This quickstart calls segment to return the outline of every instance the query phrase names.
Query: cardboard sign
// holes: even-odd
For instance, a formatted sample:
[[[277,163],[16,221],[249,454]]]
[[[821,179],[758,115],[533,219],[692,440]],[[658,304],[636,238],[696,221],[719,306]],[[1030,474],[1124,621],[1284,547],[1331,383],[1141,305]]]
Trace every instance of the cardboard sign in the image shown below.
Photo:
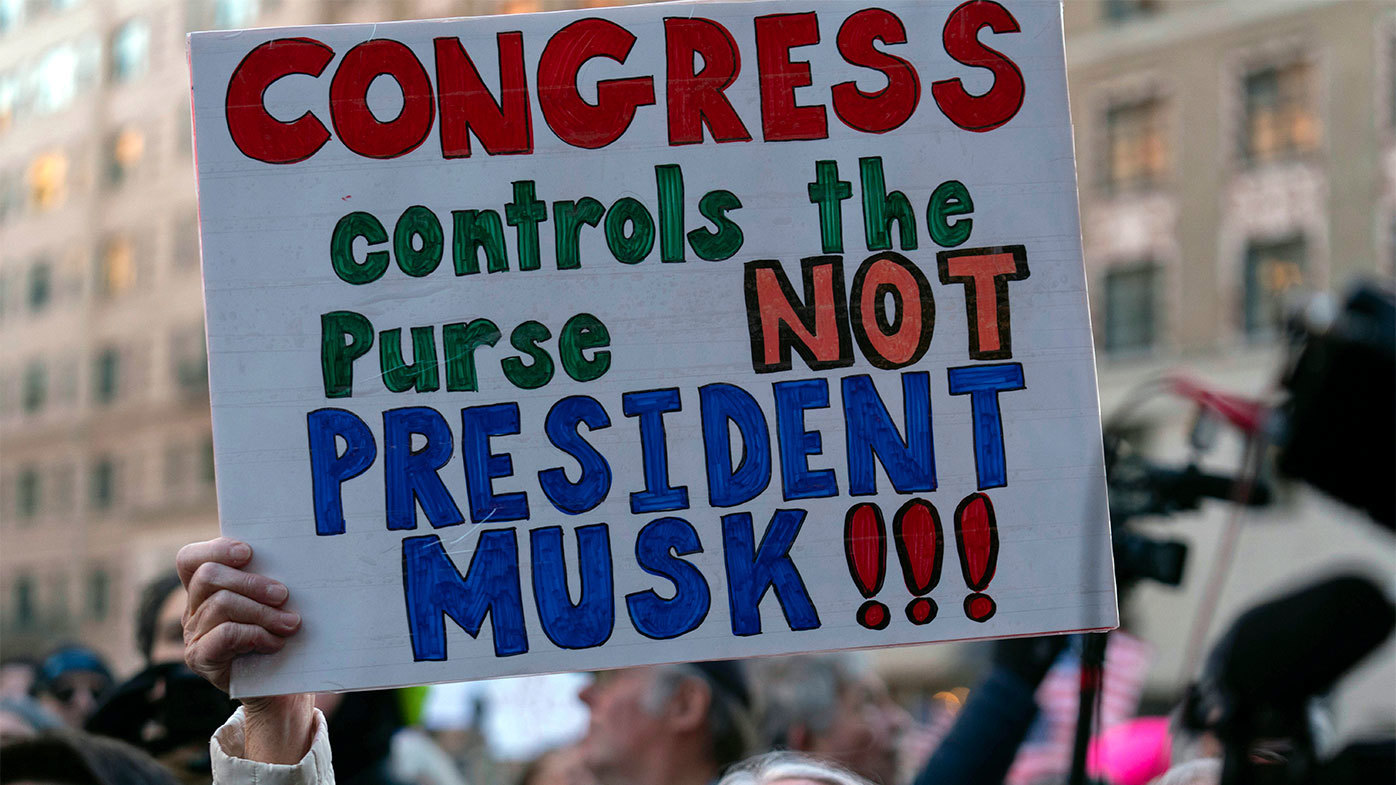
[[[190,37],[218,491],[223,532],[254,545],[256,569],[286,582],[305,626],[281,654],[240,660],[233,682],[236,695],[339,689],[1111,627],[1116,617],[1091,335],[1085,291],[1059,5],[1040,2],[820,2],[660,4],[523,16],[194,34]]]

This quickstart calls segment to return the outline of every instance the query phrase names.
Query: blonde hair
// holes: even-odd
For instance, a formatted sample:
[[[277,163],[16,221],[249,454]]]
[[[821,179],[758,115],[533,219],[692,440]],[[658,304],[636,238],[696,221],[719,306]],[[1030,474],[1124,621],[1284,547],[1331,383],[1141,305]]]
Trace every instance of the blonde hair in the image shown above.
[[[730,769],[716,785],[772,785],[786,779],[803,779],[826,785],[872,785],[868,781],[837,766],[807,755],[789,752],[772,752],[747,759]]]

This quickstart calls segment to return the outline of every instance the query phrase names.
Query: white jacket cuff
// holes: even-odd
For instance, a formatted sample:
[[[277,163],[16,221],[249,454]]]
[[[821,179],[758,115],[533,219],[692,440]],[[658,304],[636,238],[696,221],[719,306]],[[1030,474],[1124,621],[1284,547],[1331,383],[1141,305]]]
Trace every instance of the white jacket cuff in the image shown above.
[[[244,709],[240,706],[229,720],[216,731],[210,741],[213,781],[215,785],[335,785],[326,720],[319,710],[315,710],[315,734],[310,749],[297,764],[275,764],[245,759]]]

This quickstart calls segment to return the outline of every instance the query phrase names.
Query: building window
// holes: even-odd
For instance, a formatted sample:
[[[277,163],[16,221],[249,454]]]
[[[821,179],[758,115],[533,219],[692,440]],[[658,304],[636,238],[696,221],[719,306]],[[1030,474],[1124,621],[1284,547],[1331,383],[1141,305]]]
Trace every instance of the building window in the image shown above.
[[[94,401],[99,404],[109,404],[113,402],[119,397],[121,386],[121,355],[117,349],[108,347],[98,354],[94,363],[94,388],[93,393]]]
[[[35,588],[32,576],[26,575],[19,575],[13,585],[14,611],[14,625],[20,629],[32,629],[37,623]]]
[[[47,261],[40,261],[32,266],[29,271],[28,292],[28,302],[29,310],[33,313],[37,313],[43,310],[51,300],[52,294],[52,267]]]
[[[179,331],[173,335],[171,345],[172,375],[180,391],[188,395],[201,395],[206,393],[208,388],[208,376],[205,340],[202,325]]]
[[[88,573],[87,580],[86,603],[86,615],[90,620],[100,622],[107,618],[110,608],[110,577],[105,569],[97,568]]]
[[[259,0],[189,0],[186,11],[188,27],[192,30],[219,29],[233,29],[247,27],[254,21],[260,11]]]
[[[1157,10],[1158,0],[1105,0],[1103,7],[1104,16],[1107,21],[1114,23],[1120,23],[1152,14]]]
[[[110,73],[113,82],[126,82],[144,75],[148,69],[150,36],[149,23],[142,19],[136,18],[128,21],[116,30],[112,35]]]
[[[259,0],[214,0],[215,9],[214,24],[217,29],[231,29],[249,26],[256,17],[259,11]]]
[[[132,241],[126,235],[116,235],[108,238],[104,244],[99,258],[98,289],[101,296],[108,298],[118,296],[132,287],[136,277],[136,256]]]
[[[20,26],[24,21],[29,0],[0,0],[0,32],[7,32]]]
[[[1242,314],[1244,331],[1247,336],[1261,338],[1272,336],[1283,328],[1287,307],[1291,300],[1305,286],[1306,245],[1302,236],[1277,242],[1252,243],[1247,249],[1244,265],[1244,298]]]
[[[38,516],[42,506],[42,496],[41,475],[35,467],[30,466],[21,470],[18,476],[16,484],[16,515],[23,520],[28,520]]]
[[[1157,324],[1156,303],[1157,299],[1158,267],[1152,264],[1142,264],[1108,270],[1105,274],[1105,320],[1104,349],[1111,353],[1140,352],[1152,348],[1156,342]]]
[[[139,129],[128,127],[112,135],[109,139],[107,150],[107,163],[106,172],[108,186],[118,186],[130,178],[140,164],[145,151],[145,136]]]
[[[97,510],[107,510],[114,506],[116,499],[116,465],[114,460],[108,456],[98,460],[91,468],[90,481],[90,499],[92,507]]]
[[[1298,61],[1282,66],[1268,67],[1252,71],[1246,75],[1244,82],[1244,119],[1241,142],[1241,155],[1250,164],[1261,164],[1317,149],[1319,134],[1319,125],[1312,94],[1312,68],[1307,62]]]
[[[32,160],[28,168],[26,177],[29,188],[29,203],[32,208],[39,211],[49,210],[61,204],[66,195],[66,184],[68,169],[67,157],[61,151],[51,151],[41,154]]]
[[[0,130],[5,130],[17,119],[33,114],[41,115],[60,111],[70,107],[80,95],[96,86],[100,76],[101,54],[100,40],[93,33],[77,39],[60,43],[47,49],[35,59],[10,71],[0,75]]]
[[[1145,187],[1157,184],[1163,179],[1167,165],[1167,147],[1164,129],[1162,102],[1155,97],[1142,100],[1115,104],[1109,108],[1106,115],[1107,157],[1105,169],[1107,186],[1116,189]]]
[[[45,404],[47,396],[47,375],[45,366],[39,360],[33,360],[25,370],[21,401],[24,412],[28,414],[35,414],[42,410]]]
[[[54,112],[67,107],[75,99],[78,88],[78,58],[76,48],[71,44],[63,44],[46,51],[39,61],[35,74],[35,109],[41,113]]]
[[[79,91],[79,52],[74,44],[66,43],[53,47],[44,53],[38,63],[34,73],[34,93],[35,110],[42,114],[59,111],[72,103]]]

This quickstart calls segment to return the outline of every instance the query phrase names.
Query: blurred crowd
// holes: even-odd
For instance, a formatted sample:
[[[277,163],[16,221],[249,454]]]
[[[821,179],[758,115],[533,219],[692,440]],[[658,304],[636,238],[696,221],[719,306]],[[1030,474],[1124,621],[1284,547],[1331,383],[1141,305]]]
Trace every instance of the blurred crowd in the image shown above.
[[[1027,766],[1044,718],[1044,683],[1054,671],[1080,683],[1080,637],[1060,636],[985,643],[985,674],[955,714],[934,725],[916,722],[858,654],[835,653],[627,668],[600,672],[313,696],[327,734],[332,773],[250,779],[265,785],[692,785],[765,783],[911,785],[983,785],[1066,782],[1071,742],[1057,745],[1054,764]],[[0,665],[0,781],[94,785],[142,785],[247,781],[219,771],[220,750],[241,751],[240,726],[227,722],[238,704],[186,664],[187,589],[174,573],[149,584],[140,603],[133,634],[147,667],[125,679],[115,676],[99,654],[80,645],[61,646],[40,660],[10,659]],[[1114,716],[1089,749],[1091,781],[1127,785],[1223,782],[1225,737],[1217,711],[1236,712],[1239,705],[1198,702],[1196,691],[1169,717]],[[1247,615],[1214,652],[1197,689],[1227,681],[1244,652],[1243,672],[1266,642],[1274,616],[1290,614],[1298,600],[1282,598]],[[1290,727],[1245,741],[1248,758],[1273,774],[1257,782],[1362,781],[1303,777],[1293,767],[1314,765],[1310,722],[1297,731]],[[1391,764],[1394,743],[1384,740],[1353,753],[1364,776]],[[1367,617],[1364,622],[1381,639],[1390,630],[1391,620]],[[1390,602],[1378,595],[1367,613],[1390,613]],[[1344,604],[1366,601],[1345,587]],[[1365,649],[1333,666],[1344,671]],[[1307,717],[1314,707],[1306,701],[1299,709]]]

